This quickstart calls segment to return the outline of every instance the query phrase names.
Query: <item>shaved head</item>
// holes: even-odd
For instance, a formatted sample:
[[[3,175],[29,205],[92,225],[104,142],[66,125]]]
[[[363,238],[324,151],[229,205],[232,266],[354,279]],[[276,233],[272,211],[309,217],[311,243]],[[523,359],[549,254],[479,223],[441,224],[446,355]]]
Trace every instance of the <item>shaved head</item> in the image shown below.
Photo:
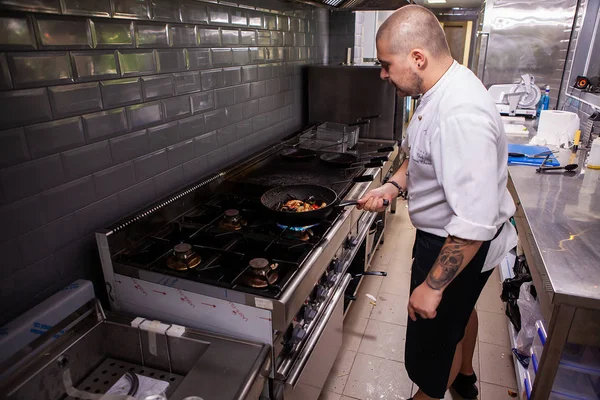
[[[450,52],[443,29],[435,15],[430,11],[424,7],[417,5],[407,5],[397,10],[382,24],[377,33],[376,42],[385,41],[390,52],[402,55],[408,54],[412,49],[419,48],[427,51],[434,57],[443,57],[450,56]]]

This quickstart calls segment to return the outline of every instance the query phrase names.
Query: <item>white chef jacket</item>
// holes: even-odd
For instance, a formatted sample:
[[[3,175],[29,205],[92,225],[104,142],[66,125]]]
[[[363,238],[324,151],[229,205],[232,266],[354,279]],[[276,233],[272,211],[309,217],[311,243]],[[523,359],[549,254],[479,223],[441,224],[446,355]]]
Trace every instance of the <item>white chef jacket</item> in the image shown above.
[[[491,240],[499,228],[504,225],[502,232],[491,244],[482,271],[490,270],[500,263],[510,249],[517,245],[516,231],[509,220],[516,210],[514,203],[507,189],[507,140],[502,121],[494,103],[484,86],[470,70],[454,61],[452,65],[435,85],[423,95],[409,125],[402,146],[409,158],[407,178],[408,200],[408,210],[413,225],[418,229],[443,237],[450,235],[465,239],[481,241]]]

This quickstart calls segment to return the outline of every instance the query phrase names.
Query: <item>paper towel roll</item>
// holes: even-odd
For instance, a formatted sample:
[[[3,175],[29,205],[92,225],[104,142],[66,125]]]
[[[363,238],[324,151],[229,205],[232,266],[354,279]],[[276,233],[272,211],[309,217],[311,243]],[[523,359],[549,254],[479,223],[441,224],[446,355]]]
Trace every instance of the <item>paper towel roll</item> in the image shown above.
[[[544,110],[541,112],[537,136],[546,140],[548,144],[557,146],[563,144],[568,144],[568,142],[573,140],[575,133],[580,127],[580,119],[576,113],[556,110]]]

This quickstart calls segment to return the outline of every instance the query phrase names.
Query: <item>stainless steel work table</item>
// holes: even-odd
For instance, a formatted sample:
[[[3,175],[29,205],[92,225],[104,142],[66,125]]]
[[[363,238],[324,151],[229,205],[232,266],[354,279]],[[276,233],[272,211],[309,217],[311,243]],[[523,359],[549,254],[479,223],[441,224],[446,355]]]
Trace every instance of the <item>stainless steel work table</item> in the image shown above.
[[[531,397],[536,400],[549,398],[565,342],[600,346],[600,171],[581,168],[572,173],[557,171],[536,173],[536,167],[524,166],[509,166],[509,188],[517,206],[515,218],[519,235],[520,244],[529,264],[548,330],[548,336]],[[583,164],[584,150],[573,157],[571,151],[563,149],[556,155],[562,166],[571,163]]]

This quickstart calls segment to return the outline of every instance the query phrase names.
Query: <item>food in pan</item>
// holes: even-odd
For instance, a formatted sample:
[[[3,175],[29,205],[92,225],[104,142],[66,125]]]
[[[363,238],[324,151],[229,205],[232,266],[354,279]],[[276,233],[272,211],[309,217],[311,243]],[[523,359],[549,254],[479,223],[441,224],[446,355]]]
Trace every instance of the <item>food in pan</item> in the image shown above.
[[[327,206],[328,205],[324,202],[317,201],[314,197],[310,196],[306,201],[296,199],[292,199],[287,201],[280,206],[279,211],[292,212],[302,212],[313,211]]]

